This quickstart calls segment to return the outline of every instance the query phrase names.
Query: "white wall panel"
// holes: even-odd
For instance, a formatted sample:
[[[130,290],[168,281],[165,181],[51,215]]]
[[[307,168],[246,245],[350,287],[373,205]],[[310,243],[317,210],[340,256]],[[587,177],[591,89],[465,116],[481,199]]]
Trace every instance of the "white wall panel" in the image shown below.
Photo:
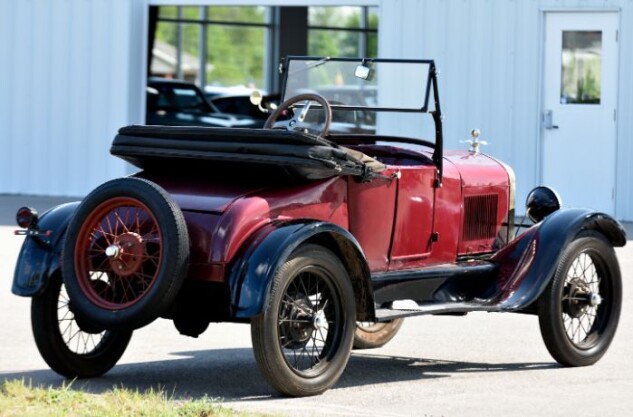
[[[616,217],[633,221],[633,98],[633,1],[628,1],[626,7],[622,7],[619,39],[620,47],[619,95],[617,128],[618,132],[617,155],[616,210]]]
[[[0,30],[3,37],[2,62],[11,64],[0,66],[2,85],[0,92],[0,135],[3,150],[0,168],[0,193],[13,193],[63,195],[83,195],[106,179],[125,174],[126,164],[109,155],[109,147],[117,128],[130,122],[128,91],[130,62],[129,50],[133,41],[129,36],[131,3],[126,0],[35,0],[13,1],[2,0],[0,15]]]

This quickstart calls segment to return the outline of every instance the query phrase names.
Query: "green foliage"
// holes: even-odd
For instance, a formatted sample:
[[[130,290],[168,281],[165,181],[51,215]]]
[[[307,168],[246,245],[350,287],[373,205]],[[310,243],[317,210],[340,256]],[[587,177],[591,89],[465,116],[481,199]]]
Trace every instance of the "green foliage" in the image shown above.
[[[266,45],[266,27],[242,26],[222,24],[206,24],[207,59],[206,78],[209,85],[243,85],[261,88],[265,87],[264,72]],[[200,7],[189,6],[181,8],[182,18],[201,23],[181,23],[183,52],[196,62],[200,54],[200,39],[204,20],[218,22],[244,22],[260,24],[265,23],[267,10],[265,7],[250,6],[246,7],[216,6]],[[318,56],[360,56],[360,33],[351,31],[314,29],[309,31],[308,54]],[[360,28],[361,7],[311,7],[309,14],[309,25],[348,28]],[[157,27],[156,38],[173,46],[177,45],[177,33],[178,23],[159,21]],[[160,6],[159,17],[165,19],[175,19],[179,16],[177,6]],[[369,34],[367,38],[367,56],[377,56],[377,34]],[[375,13],[370,13],[368,27],[377,28],[379,16]]]
[[[264,87],[264,61],[266,29],[262,27],[233,26],[220,24],[206,25],[207,35],[207,83],[221,85],[251,85],[260,88]],[[210,7],[206,9],[207,14],[206,19],[221,22],[241,22],[264,23],[266,18],[266,9],[262,7]],[[182,34],[183,52],[196,59],[200,56],[200,40],[202,23],[182,23]],[[156,38],[171,45],[177,46],[177,23],[171,22],[159,22],[157,26]],[[182,14],[184,19],[200,21],[204,18],[203,9],[199,7],[182,7]],[[175,18],[177,13],[174,6],[160,7],[159,12],[161,17]]]
[[[122,388],[115,387],[111,390],[101,394],[92,394],[72,389],[72,384],[65,385],[60,388],[50,388],[33,387],[31,383],[27,384],[22,380],[5,381],[0,386],[0,417],[76,417],[126,417],[130,416],[141,417],[198,417],[263,416],[262,414],[240,413],[223,407],[216,402],[206,397],[196,400],[174,400],[169,398],[164,391],[151,389],[143,393]]]
[[[309,39],[308,54],[314,56],[358,57],[362,54],[360,50],[360,36],[363,36],[359,32],[330,29],[311,29],[309,33]],[[361,28],[361,8],[339,7],[312,7],[310,11],[309,22],[311,26],[322,26],[336,28]],[[367,57],[377,57],[377,36],[369,33],[367,41]],[[372,28],[378,28],[378,15],[373,13],[368,16],[367,27]]]

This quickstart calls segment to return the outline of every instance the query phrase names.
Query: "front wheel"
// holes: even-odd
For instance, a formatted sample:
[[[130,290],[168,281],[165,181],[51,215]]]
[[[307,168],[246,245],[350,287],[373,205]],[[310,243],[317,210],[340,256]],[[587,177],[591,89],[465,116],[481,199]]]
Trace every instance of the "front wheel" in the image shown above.
[[[542,336],[549,352],[556,361],[567,366],[586,366],[597,362],[606,352],[616,332],[621,308],[622,286],[619,266],[614,250],[610,244],[600,233],[592,232],[582,232],[565,250],[552,280],[539,300],[538,307],[539,322]]]
[[[369,349],[382,347],[391,340],[397,334],[403,323],[404,319],[400,318],[384,322],[357,322],[354,338],[353,348],[358,350],[361,349]]]
[[[31,306],[31,321],[34,338],[40,354],[52,370],[68,378],[82,378],[99,376],[110,370],[117,362],[125,351],[132,334],[132,330],[108,330],[102,331],[90,329],[84,325],[79,325],[71,308],[65,287],[60,276],[56,275],[52,277],[44,292],[33,298]]]
[[[261,370],[270,384],[281,393],[293,396],[318,395],[334,385],[342,373],[350,356],[355,326],[355,306],[353,288],[348,274],[341,262],[332,252],[318,245],[302,245],[279,270],[273,280],[270,303],[264,312],[252,320],[251,333],[255,357]]]

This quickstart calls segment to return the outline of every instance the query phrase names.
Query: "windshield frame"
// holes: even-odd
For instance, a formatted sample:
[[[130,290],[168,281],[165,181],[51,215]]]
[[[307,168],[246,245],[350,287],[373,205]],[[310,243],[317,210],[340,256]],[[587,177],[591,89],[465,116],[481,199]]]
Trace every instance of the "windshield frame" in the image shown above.
[[[431,115],[434,122],[435,130],[435,144],[432,158],[437,170],[437,178],[434,185],[437,189],[442,186],[443,174],[443,128],[437,77],[439,72],[433,60],[366,58],[359,57],[351,58],[338,58],[306,56],[288,56],[280,61],[279,71],[283,76],[281,92],[282,103],[285,99],[287,79],[289,74],[289,62],[296,60],[300,60],[305,61],[310,60],[318,62],[336,61],[366,63],[374,62],[397,63],[408,64],[413,63],[429,65],[429,71],[426,86],[424,106],[420,109],[384,108],[372,108],[365,106],[351,106],[331,105],[332,109],[341,110],[369,110],[388,112],[422,113]],[[433,110],[429,110],[429,103],[431,88],[433,92]]]
[[[359,106],[335,104],[330,105],[333,110],[363,110],[389,112],[416,113],[432,113],[429,109],[429,102],[431,90],[433,87],[433,80],[436,75],[436,68],[434,60],[422,59],[395,59],[347,57],[342,58],[306,56],[288,56],[280,62],[280,71],[283,76],[281,90],[281,102],[286,100],[288,78],[290,74],[289,70],[291,61],[315,61],[315,67],[328,62],[355,62],[360,65],[365,64],[370,65],[374,63],[415,64],[425,64],[429,66],[427,78],[424,88],[424,102],[421,108],[382,107],[372,106]],[[435,101],[439,104],[439,100],[435,96]]]

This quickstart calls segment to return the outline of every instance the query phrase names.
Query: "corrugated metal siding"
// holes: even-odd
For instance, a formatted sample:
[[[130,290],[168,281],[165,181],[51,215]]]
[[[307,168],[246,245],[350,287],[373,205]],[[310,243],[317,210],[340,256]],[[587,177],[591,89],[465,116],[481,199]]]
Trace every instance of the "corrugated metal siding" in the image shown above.
[[[633,220],[633,168],[629,162],[633,157],[633,146],[630,133],[633,129],[633,96],[627,92],[633,91],[633,18],[633,0],[608,1],[586,0],[565,1],[509,0],[382,0],[379,36],[379,54],[383,57],[408,58],[434,58],[440,70],[440,96],[445,120],[444,127],[446,146],[450,148],[462,148],[467,146],[458,142],[468,139],[469,130],[476,127],[482,130],[482,139],[491,143],[482,150],[513,166],[517,176],[517,211],[523,212],[523,200],[529,190],[540,182],[540,128],[542,49],[542,11],[555,9],[582,10],[620,10],[620,88],[617,161],[618,171],[616,214],[619,219]]]
[[[626,7],[622,6],[620,25],[620,61],[619,84],[618,120],[617,167],[616,194],[616,216],[621,219],[633,220],[633,166],[631,162],[633,158],[633,40],[633,0],[627,2]]]
[[[106,179],[125,174],[127,169],[124,163],[109,155],[109,146],[117,128],[130,122],[131,111],[128,90],[130,82],[130,16],[132,8],[127,0],[3,1],[0,12],[0,34],[2,41],[0,73],[0,136],[2,143],[0,161],[0,193],[18,193],[60,195],[83,195]]]
[[[144,38],[146,3],[165,4],[163,0],[0,0],[0,136],[0,193],[27,193],[57,195],[82,195],[106,179],[126,174],[128,167],[107,152],[118,126],[141,121],[143,100]],[[522,211],[522,201],[529,190],[539,183],[540,128],[539,123],[543,9],[620,9],[620,53],[616,217],[633,221],[633,142],[630,134],[633,128],[633,56],[633,0],[367,0],[354,0],[354,4],[381,4],[379,54],[384,57],[435,58],[440,69],[440,90],[443,106],[447,147],[465,147],[458,141],[467,139],[471,127],[482,129],[482,138],[491,143],[483,150],[513,166],[517,175],[518,211]],[[239,0],[240,4],[273,4],[272,0]],[[221,4],[219,0],[209,0],[208,4]],[[193,2],[174,0],[172,4]],[[328,0],[325,4],[341,3]]]

